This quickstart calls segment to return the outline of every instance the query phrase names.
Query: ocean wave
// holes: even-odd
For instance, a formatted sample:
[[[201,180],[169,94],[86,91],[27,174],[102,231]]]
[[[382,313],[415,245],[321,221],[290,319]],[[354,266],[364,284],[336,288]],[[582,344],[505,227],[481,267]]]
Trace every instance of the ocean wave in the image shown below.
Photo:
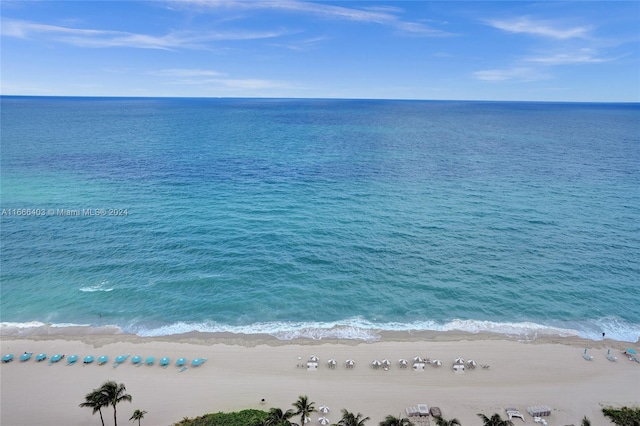
[[[96,285],[79,288],[79,291],[84,292],[109,292],[115,290],[111,287],[108,287],[108,281],[104,281],[99,284]]]
[[[418,332],[423,331],[446,332],[487,333],[505,336],[517,340],[532,341],[542,336],[577,337],[593,340],[603,340],[602,332],[606,333],[606,338],[626,342],[638,342],[640,338],[640,324],[630,324],[618,318],[606,317],[595,320],[579,323],[538,324],[533,322],[499,322],[457,319],[441,324],[431,320],[409,323],[375,323],[362,318],[353,318],[341,321],[323,323],[317,322],[270,322],[239,326],[209,322],[179,322],[158,326],[149,326],[138,323],[126,325],[109,325],[99,326],[84,324],[49,324],[37,321],[21,323],[9,322],[0,323],[0,331],[5,335],[43,334],[51,333],[51,328],[56,328],[60,332],[62,328],[72,328],[83,327],[82,332],[89,334],[132,334],[144,337],[154,337],[185,334],[190,332],[213,333],[227,333],[245,335],[265,334],[284,341],[300,339],[323,340],[357,340],[367,342],[380,341],[382,332]]]

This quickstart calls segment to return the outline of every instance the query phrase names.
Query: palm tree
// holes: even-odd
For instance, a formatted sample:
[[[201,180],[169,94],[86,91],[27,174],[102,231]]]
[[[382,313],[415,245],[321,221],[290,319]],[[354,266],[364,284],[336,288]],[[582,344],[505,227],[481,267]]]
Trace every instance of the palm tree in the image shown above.
[[[101,420],[102,426],[104,426],[104,420],[101,411],[101,409],[108,406],[109,402],[106,398],[104,394],[99,390],[94,389],[91,393],[86,394],[85,398],[85,402],[78,405],[81,407],[87,407],[92,408],[93,411],[92,414],[99,412]]]
[[[403,418],[402,416],[398,417],[395,417],[391,415],[387,415],[387,416],[384,421],[380,422],[378,426],[414,426],[414,423],[412,422],[407,418]]]
[[[109,381],[104,383],[100,389],[100,391],[104,394],[108,401],[108,404],[112,405],[114,412],[114,426],[117,426],[117,413],[116,408],[117,404],[123,401],[132,402],[132,396],[126,393],[126,388],[124,384],[118,384],[114,381]]]
[[[339,426],[364,426],[366,421],[371,419],[368,417],[362,417],[362,413],[357,413],[357,416],[345,409],[341,409],[343,415],[341,419],[337,424]]]
[[[491,418],[489,418],[483,414],[478,414],[478,415],[483,421],[483,426],[513,426],[513,422],[510,420],[503,420],[499,414],[495,413]]]
[[[456,418],[454,418],[450,420],[446,420],[441,417],[436,417],[436,426],[461,426],[461,425],[460,421]]]
[[[288,420],[296,414],[293,410],[288,410],[284,412],[279,408],[271,408],[264,422],[265,426],[290,426],[292,423]]]
[[[591,423],[589,419],[585,416],[584,416],[583,420],[582,418],[581,426],[591,426]]]
[[[301,415],[301,421],[300,425],[304,426],[306,418],[310,417],[311,413],[315,411],[314,402],[309,402],[307,397],[305,394],[304,396],[300,395],[297,400],[293,405],[297,410],[293,415]]]
[[[141,420],[147,412],[143,410],[136,409],[133,413],[129,420],[135,421],[136,419],[138,422],[139,426],[141,425]]]

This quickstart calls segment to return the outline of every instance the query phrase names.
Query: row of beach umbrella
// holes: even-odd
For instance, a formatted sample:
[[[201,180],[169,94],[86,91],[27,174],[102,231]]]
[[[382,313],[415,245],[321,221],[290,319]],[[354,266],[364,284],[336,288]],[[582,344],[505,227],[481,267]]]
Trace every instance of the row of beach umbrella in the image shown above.
[[[433,360],[417,356],[413,358],[413,364],[432,364],[435,366],[442,366],[442,361],[437,359]],[[375,359],[370,363],[373,369],[381,368],[388,369],[393,363],[388,359],[383,359],[381,360]],[[409,364],[409,360],[403,358],[398,360],[398,365],[402,368],[406,368]],[[327,361],[327,366],[332,369],[336,367],[338,363],[336,359],[332,358]],[[353,368],[356,362],[352,359],[347,359],[345,362],[345,368]],[[315,355],[310,355],[308,362],[313,363],[318,363],[320,359]],[[462,362],[464,365],[464,360],[457,358],[453,363]],[[475,361],[470,360],[469,362],[475,367]]]
[[[156,363],[156,357],[152,356],[147,357],[143,360],[143,356],[137,355],[131,358],[131,364],[138,366],[145,365],[152,366]],[[93,355],[87,355],[82,360],[83,365],[91,364],[95,362],[99,365],[104,365],[109,361],[109,357],[106,355],[101,356],[96,359]],[[115,368],[129,359],[130,354],[120,355],[115,357],[115,361],[113,367]],[[55,354],[48,359],[50,365],[58,362],[65,358],[66,354]],[[170,365],[171,361],[170,357],[163,357],[159,359],[159,365],[166,369]],[[207,358],[196,358],[190,361],[191,366],[196,367],[206,362]],[[80,360],[79,355],[74,355],[67,357],[67,365],[74,365]],[[176,360],[176,366],[186,369],[188,361],[186,358],[180,358]],[[25,352],[19,358],[20,362],[25,362],[31,359],[33,353],[29,352]],[[47,360],[47,353],[39,353],[34,357],[36,362],[41,362]],[[2,363],[12,362],[14,358],[14,354],[7,354],[2,357]]]

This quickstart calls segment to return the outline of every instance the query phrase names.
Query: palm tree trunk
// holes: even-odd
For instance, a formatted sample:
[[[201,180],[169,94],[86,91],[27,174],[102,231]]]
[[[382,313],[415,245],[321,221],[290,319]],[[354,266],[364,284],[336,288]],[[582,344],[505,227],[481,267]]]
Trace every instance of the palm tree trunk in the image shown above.
[[[117,417],[116,406],[117,405],[113,404],[114,412],[114,426],[117,426]]]
[[[101,411],[101,409],[98,409],[100,415],[102,426],[104,426],[104,421]]]

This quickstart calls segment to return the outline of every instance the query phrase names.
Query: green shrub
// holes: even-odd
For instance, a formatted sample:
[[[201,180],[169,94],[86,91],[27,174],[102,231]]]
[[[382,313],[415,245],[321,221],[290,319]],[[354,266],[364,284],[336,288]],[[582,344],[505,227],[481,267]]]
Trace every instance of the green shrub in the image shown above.
[[[625,406],[621,408],[615,408],[609,407],[603,408],[602,413],[607,417],[616,425],[621,426],[640,426],[640,408],[636,407],[630,408]]]
[[[260,426],[267,416],[267,412],[259,410],[245,410],[237,412],[225,413],[221,412],[213,414],[207,414],[203,416],[191,419],[186,418],[174,425],[175,426]]]

